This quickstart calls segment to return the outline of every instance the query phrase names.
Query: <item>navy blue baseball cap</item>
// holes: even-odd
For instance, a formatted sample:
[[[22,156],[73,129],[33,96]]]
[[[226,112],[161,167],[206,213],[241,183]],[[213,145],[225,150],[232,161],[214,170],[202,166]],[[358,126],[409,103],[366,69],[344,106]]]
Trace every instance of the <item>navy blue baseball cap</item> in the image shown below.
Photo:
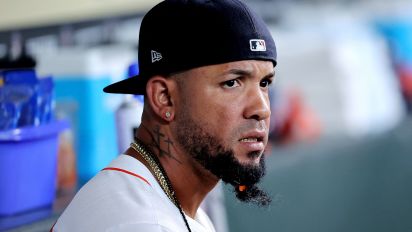
[[[112,84],[104,88],[105,93],[145,94],[147,81],[154,75],[168,75],[198,67],[244,60],[261,60],[272,61],[276,67],[276,47],[273,39],[267,27],[261,18],[249,9],[249,7],[239,0],[166,0],[153,7],[144,17],[141,24],[138,49],[139,75]]]

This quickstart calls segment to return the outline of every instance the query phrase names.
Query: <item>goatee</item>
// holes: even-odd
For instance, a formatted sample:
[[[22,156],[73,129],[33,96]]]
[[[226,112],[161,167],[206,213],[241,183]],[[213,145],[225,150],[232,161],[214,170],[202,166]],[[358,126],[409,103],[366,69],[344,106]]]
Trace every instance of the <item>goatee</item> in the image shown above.
[[[258,165],[248,164],[242,164],[236,159],[233,151],[229,149],[225,149],[223,145],[219,143],[218,139],[205,132],[195,121],[186,116],[184,119],[184,123],[178,123],[182,126],[177,129],[177,137],[178,141],[183,147],[199,164],[226,183],[232,185],[236,194],[236,196],[240,201],[255,204],[259,206],[268,206],[271,202],[271,197],[264,191],[257,186],[257,184],[265,174],[265,164],[264,155],[253,153],[247,155],[250,157],[256,157],[257,155],[261,155]]]

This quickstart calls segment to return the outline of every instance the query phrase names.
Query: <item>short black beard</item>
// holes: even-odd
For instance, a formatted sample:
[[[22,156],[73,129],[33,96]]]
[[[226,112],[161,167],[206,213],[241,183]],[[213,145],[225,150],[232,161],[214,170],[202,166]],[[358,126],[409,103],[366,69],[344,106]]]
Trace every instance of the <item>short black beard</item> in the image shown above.
[[[186,115],[184,119],[180,118],[181,122],[177,131],[177,138],[180,145],[202,166],[220,179],[226,184],[230,184],[234,187],[234,191],[238,199],[243,202],[256,204],[261,207],[269,206],[271,202],[271,198],[266,192],[262,190],[256,185],[265,174],[265,164],[264,155],[262,155],[260,160],[259,165],[250,165],[242,164],[236,159],[233,151],[223,147],[216,138],[205,132],[196,122]],[[239,189],[239,185],[245,185],[246,189],[242,191]],[[253,152],[248,156],[253,157],[260,154]]]

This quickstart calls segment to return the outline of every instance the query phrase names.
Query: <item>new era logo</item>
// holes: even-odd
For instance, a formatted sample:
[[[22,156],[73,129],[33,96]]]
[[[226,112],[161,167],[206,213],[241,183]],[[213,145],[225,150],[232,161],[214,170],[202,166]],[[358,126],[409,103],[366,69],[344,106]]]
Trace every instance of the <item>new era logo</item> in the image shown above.
[[[266,48],[265,41],[260,39],[251,39],[250,42],[250,47],[251,51],[266,51]]]
[[[157,62],[155,61],[159,61],[163,58],[162,57],[161,53],[157,52],[153,50],[151,50],[151,57],[152,63]]]

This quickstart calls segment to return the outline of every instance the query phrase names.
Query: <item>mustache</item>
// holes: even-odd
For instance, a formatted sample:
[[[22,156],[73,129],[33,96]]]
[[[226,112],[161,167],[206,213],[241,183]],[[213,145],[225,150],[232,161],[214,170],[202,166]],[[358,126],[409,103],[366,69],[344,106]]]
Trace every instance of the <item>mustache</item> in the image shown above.
[[[257,130],[258,131],[263,131],[267,134],[268,134],[269,128],[266,122],[261,120],[262,121],[250,121],[248,120],[238,127],[234,129],[233,134],[233,135],[237,135],[234,137],[237,137],[242,134],[246,132]]]

